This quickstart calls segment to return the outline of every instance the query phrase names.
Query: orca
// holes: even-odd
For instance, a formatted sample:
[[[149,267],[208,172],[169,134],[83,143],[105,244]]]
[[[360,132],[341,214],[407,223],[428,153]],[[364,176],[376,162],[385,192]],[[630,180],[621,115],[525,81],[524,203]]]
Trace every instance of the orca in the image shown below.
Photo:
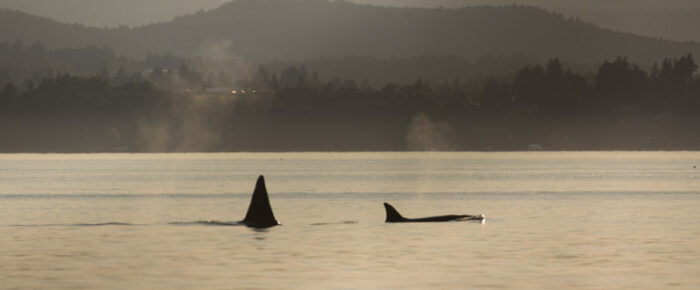
[[[240,223],[253,228],[266,228],[276,226],[280,224],[275,218],[270,204],[268,195],[265,184],[264,178],[261,174],[257,180],[248,210],[244,219]]]
[[[477,216],[471,215],[449,215],[437,216],[418,218],[406,218],[401,215],[395,208],[388,203],[384,202],[384,206],[386,210],[386,221],[384,221],[388,223],[405,222],[445,222],[449,221],[472,220],[484,220],[485,218],[483,214]]]

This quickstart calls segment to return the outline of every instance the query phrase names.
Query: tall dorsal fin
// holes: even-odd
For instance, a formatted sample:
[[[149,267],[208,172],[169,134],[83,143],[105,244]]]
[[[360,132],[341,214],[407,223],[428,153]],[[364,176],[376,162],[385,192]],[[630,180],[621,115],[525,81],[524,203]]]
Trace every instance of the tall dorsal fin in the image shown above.
[[[274,226],[279,224],[275,218],[270,204],[268,194],[265,185],[264,177],[260,175],[257,181],[251,200],[246,216],[242,222],[250,227],[257,227],[261,228]]]
[[[386,222],[395,222],[402,221],[406,220],[395,208],[388,203],[384,202],[384,206],[386,210]]]

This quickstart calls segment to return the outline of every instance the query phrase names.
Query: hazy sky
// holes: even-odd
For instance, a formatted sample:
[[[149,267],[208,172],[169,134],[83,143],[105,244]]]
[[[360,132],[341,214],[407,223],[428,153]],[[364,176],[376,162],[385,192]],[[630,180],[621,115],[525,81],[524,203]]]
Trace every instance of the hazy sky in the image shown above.
[[[429,7],[433,6],[454,7],[484,5],[497,5],[526,4],[541,7],[590,22],[606,28],[650,36],[657,36],[677,40],[700,40],[700,0],[351,0],[359,3],[384,5]],[[203,9],[213,9],[230,0],[0,0],[0,7],[21,10],[32,14],[44,16],[64,22],[77,23],[93,26],[115,26],[122,25],[135,26],[158,22],[168,21],[178,15],[188,14]]]

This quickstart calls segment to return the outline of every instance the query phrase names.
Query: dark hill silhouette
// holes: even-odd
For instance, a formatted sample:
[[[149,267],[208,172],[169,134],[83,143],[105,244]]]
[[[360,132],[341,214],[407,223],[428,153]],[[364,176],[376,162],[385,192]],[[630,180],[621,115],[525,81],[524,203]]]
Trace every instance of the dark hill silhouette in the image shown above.
[[[147,52],[161,53],[168,52],[183,56],[208,55],[212,46],[219,52],[225,52],[257,60],[293,60],[350,55],[366,55],[380,58],[425,55],[454,55],[470,58],[497,53],[507,54],[522,53],[533,58],[544,59],[554,56],[574,62],[590,63],[623,55],[643,64],[672,55],[682,55],[690,52],[700,56],[700,44],[696,42],[678,42],[639,36],[602,29],[590,24],[571,19],[533,7],[522,6],[500,7],[479,7],[452,9],[430,8],[395,8],[361,5],[340,1],[328,2],[321,0],[304,1],[288,0],[239,0],[224,5],[218,9],[180,17],[170,22],[149,25],[130,29],[125,27],[108,29],[91,28],[78,25],[63,24],[47,19],[7,10],[0,11],[0,41],[21,39],[26,42],[41,41],[52,47],[102,45],[114,48],[120,54],[142,58]]]

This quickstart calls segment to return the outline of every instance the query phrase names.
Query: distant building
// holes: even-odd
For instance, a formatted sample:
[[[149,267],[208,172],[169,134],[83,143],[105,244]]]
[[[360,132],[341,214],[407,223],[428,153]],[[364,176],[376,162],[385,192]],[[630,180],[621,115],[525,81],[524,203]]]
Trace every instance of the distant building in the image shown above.
[[[543,150],[543,146],[539,144],[529,144],[527,148],[528,151],[541,151]]]
[[[206,88],[205,91],[206,93],[217,94],[235,94],[235,90],[233,88],[223,87],[212,87],[210,88]]]
[[[205,89],[205,93],[214,94],[234,94],[232,95],[241,94],[251,94],[256,92],[256,90],[252,89],[224,87],[210,87],[212,88],[207,88]]]

